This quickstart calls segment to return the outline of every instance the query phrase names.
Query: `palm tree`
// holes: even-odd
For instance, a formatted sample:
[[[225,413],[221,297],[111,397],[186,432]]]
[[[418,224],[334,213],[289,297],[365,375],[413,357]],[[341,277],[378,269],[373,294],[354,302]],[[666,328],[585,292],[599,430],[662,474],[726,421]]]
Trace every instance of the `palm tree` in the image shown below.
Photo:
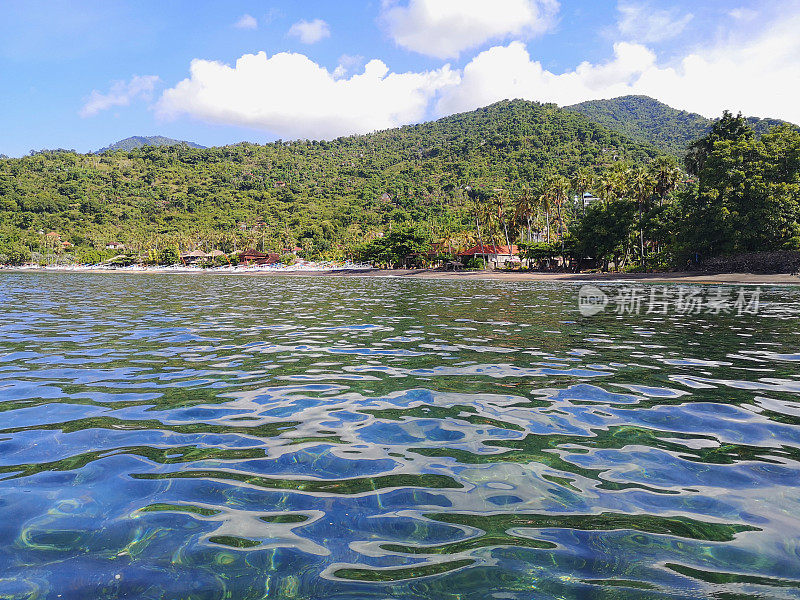
[[[482,252],[484,247],[483,237],[481,229],[481,222],[483,222],[487,229],[491,218],[492,208],[488,201],[488,196],[485,191],[469,189],[469,195],[472,201],[477,237]]]
[[[495,189],[494,203],[496,210],[497,223],[502,226],[506,244],[510,253],[511,249],[511,244],[508,229],[508,223],[506,217],[505,206],[508,195],[503,189]]]
[[[547,244],[549,244],[551,239],[550,216],[551,209],[552,207],[550,195],[546,187],[538,197],[537,200],[538,207],[544,212],[545,220]]]
[[[592,186],[594,182],[594,176],[587,168],[581,167],[574,172],[571,181],[572,189],[578,194],[581,203],[582,213],[585,214],[585,202],[584,195]]]
[[[570,185],[569,181],[566,177],[559,175],[554,175],[549,177],[545,185],[545,195],[556,209],[559,226],[559,238],[561,242],[562,250],[562,259],[564,256],[564,235],[565,231],[563,213],[563,205],[569,194]]]
[[[638,167],[630,171],[630,191],[638,206],[640,226],[640,256],[642,271],[645,271],[644,236],[643,229],[643,218],[645,209],[652,198],[655,186],[655,182],[648,171],[642,167]]]
[[[527,227],[527,241],[532,242],[532,218],[535,216],[537,208],[535,198],[532,192],[529,188],[524,188],[520,195],[516,198],[516,204],[514,212],[514,216],[517,222]]]
[[[606,207],[614,195],[616,190],[616,184],[611,173],[605,173],[601,179],[597,182],[599,195]]]
[[[647,166],[655,184],[654,189],[655,193],[659,198],[659,204],[662,206],[666,198],[676,187],[681,177],[681,172],[676,160],[670,156],[657,157]]]

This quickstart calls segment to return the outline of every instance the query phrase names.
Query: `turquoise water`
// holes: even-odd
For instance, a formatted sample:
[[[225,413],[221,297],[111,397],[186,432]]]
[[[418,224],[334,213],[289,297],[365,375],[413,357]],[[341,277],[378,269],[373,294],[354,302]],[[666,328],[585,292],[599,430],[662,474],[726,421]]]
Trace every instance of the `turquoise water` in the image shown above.
[[[578,286],[564,284],[164,275],[3,274],[0,284],[0,598],[81,599],[423,599],[800,598],[800,288],[764,288],[759,315],[618,315],[609,311],[587,319],[577,313]]]

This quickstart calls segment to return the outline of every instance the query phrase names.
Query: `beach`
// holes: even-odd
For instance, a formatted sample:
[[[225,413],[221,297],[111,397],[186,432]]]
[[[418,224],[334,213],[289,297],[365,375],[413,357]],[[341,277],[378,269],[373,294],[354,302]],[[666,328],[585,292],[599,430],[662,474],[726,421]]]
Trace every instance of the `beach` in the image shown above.
[[[800,274],[719,273],[715,274],[691,272],[631,273],[564,273],[487,270],[483,271],[444,271],[432,269],[380,269],[356,267],[326,268],[258,268],[228,267],[209,269],[190,267],[141,267],[107,268],[92,266],[71,266],[67,267],[12,267],[0,268],[0,272],[31,273],[55,272],[98,273],[165,274],[272,276],[295,277],[361,277],[460,281],[550,282],[579,283],[615,283],[622,282],[657,283],[683,285],[693,284],[764,285],[800,285]]]

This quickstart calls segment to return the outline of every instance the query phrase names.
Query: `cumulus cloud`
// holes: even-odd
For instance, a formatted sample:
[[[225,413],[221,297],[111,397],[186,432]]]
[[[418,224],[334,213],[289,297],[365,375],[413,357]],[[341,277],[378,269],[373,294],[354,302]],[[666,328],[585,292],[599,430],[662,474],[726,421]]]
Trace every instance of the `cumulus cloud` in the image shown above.
[[[116,106],[128,106],[133,100],[138,99],[150,100],[155,87],[160,80],[159,76],[152,75],[148,76],[133,76],[130,81],[119,81],[113,82],[110,89],[106,94],[94,89],[79,113],[83,117],[89,117]]]
[[[456,58],[462,51],[480,46],[488,41],[512,37],[528,37],[545,32],[552,27],[559,9],[559,1],[552,0],[408,0],[407,4],[400,4],[398,0],[384,0],[381,21],[389,34],[399,46],[416,52],[441,59]]]
[[[256,18],[248,14],[244,14],[233,26],[240,29],[245,29],[254,30],[258,28],[258,22]]]
[[[742,40],[730,39],[715,46],[691,52],[674,64],[660,65],[654,51],[641,44],[622,42],[614,45],[614,57],[607,62],[594,64],[585,61],[573,70],[558,74],[549,71],[531,57],[523,44],[517,42],[492,48],[478,55],[464,69],[461,83],[447,90],[438,102],[437,111],[443,114],[473,109],[501,99],[516,98],[570,104],[586,100],[632,94],[649,95],[677,108],[717,117],[725,108],[753,115],[776,117],[800,123],[800,106],[796,99],[797,90],[788,82],[800,81],[800,37],[796,33],[800,24],[800,15],[790,16],[768,26],[761,35]]]
[[[318,19],[311,21],[302,20],[292,25],[288,32],[288,35],[296,37],[304,44],[314,44],[326,38],[330,37],[330,29],[328,24],[324,20]]]
[[[692,13],[681,15],[677,9],[664,10],[655,8],[648,4],[625,1],[620,1],[617,8],[620,14],[618,25],[619,33],[628,40],[648,43],[664,41],[676,37],[682,33],[693,17]]]
[[[233,67],[215,61],[193,60],[190,69],[190,77],[163,93],[157,107],[158,114],[167,118],[185,114],[207,122],[238,125],[266,130],[282,137],[322,139],[389,128],[422,120],[433,99],[440,90],[458,83],[460,76],[447,65],[437,70],[415,73],[391,73],[386,65],[377,59],[368,62],[361,73],[345,78],[339,78],[304,55],[295,53],[282,53],[269,57],[263,52],[241,56]]]
[[[243,55],[233,66],[206,60],[194,60],[188,78],[162,94],[156,112],[166,118],[186,115],[208,122],[258,128],[285,138],[327,139],[418,122],[433,114],[440,116],[473,109],[499,100],[519,98],[566,105],[588,100],[634,94],[649,95],[675,107],[713,117],[727,109],[757,116],[777,117],[800,124],[800,108],[792,82],[800,80],[800,35],[800,10],[765,25],[759,35],[750,28],[738,38],[734,33],[709,46],[699,47],[668,63],[646,44],[623,41],[613,45],[613,56],[602,62],[584,62],[565,72],[551,72],[531,56],[525,44],[518,41],[493,47],[478,54],[460,72],[447,65],[431,71],[394,73],[380,60],[369,61],[365,66],[361,57],[342,56],[336,69],[330,71],[300,53]],[[116,84],[108,95],[95,92],[85,110],[89,114],[124,102],[137,91],[133,82]]]

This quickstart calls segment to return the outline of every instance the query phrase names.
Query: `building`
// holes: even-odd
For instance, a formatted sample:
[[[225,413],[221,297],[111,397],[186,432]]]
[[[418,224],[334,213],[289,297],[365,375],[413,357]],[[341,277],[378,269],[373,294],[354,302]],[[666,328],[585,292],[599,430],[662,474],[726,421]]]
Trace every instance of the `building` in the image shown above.
[[[185,253],[180,255],[181,260],[186,264],[190,264],[198,262],[206,259],[207,257],[206,253],[205,253],[200,250],[195,250],[191,252]]]
[[[111,250],[120,251],[125,249],[125,245],[121,243],[117,242],[112,242],[106,245],[106,249]]]
[[[280,255],[276,253],[271,253],[267,254],[251,249],[242,251],[239,255],[239,263],[245,266],[256,265],[271,265],[280,262]]]
[[[596,202],[600,201],[600,198],[596,196],[591,192],[587,192],[583,194],[582,202],[582,206],[588,206]],[[581,198],[577,196],[575,198],[577,206],[581,208]]]
[[[520,263],[519,250],[516,245],[508,246],[501,246],[490,244],[480,244],[458,254],[462,258],[484,258],[487,267],[494,268],[502,268],[508,263]]]

